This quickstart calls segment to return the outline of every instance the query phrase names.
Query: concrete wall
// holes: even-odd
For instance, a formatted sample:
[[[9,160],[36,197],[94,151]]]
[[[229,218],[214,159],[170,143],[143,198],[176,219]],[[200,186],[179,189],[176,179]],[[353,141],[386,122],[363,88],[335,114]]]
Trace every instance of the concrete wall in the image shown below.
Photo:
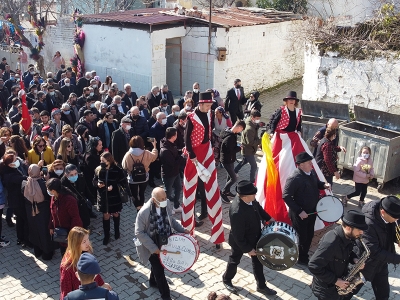
[[[302,98],[308,100],[323,101],[348,104],[351,106],[357,105],[372,109],[388,112],[396,114],[400,114],[400,86],[399,82],[400,70],[400,59],[391,57],[385,58],[377,58],[369,60],[354,61],[346,58],[328,57],[321,57],[309,48],[305,53],[305,67],[303,80],[304,84],[304,88]]]
[[[254,89],[260,90],[269,88],[281,83],[302,75],[304,63],[304,49],[302,44],[295,44],[295,26],[301,26],[301,21],[293,21],[261,25],[230,28],[228,32],[222,28],[218,28],[215,44],[215,51],[217,47],[227,47],[227,55],[225,61],[215,61],[214,76],[214,85],[218,87],[222,93],[232,87],[235,78],[240,78],[247,94]]]
[[[311,15],[321,17],[325,19],[332,16],[338,18],[339,22],[343,25],[353,25],[358,22],[361,22],[372,17],[377,9],[379,9],[383,2],[379,0],[313,0],[308,0],[308,14]]]
[[[130,83],[133,90],[139,95],[144,94],[149,92],[152,84],[152,45],[150,33],[146,31],[120,27],[114,27],[90,24],[84,24],[83,29],[86,35],[86,40],[84,50],[86,65],[86,69],[89,70],[95,69],[103,82],[107,75],[112,75],[113,81],[117,83],[119,88],[122,89],[125,83]]]

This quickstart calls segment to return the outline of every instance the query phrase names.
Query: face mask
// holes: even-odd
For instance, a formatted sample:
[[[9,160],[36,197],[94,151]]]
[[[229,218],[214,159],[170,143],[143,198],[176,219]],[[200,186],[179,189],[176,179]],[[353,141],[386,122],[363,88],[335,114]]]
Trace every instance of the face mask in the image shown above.
[[[94,92],[90,92],[89,95],[89,96],[93,96],[94,94]]]
[[[55,170],[54,173],[59,176],[63,174],[64,172],[64,170]]]
[[[141,112],[144,108],[144,106],[142,105],[141,106],[140,104],[139,109]]]
[[[159,92],[155,95],[158,96],[160,95],[160,92]]]
[[[75,183],[77,181],[78,177],[78,175],[74,175],[76,176],[72,176],[68,177],[68,180],[73,183]]]
[[[36,90],[34,90],[33,93],[36,94],[39,92]],[[44,91],[45,94],[48,94],[46,93],[48,92]]]
[[[69,115],[70,113],[70,111],[64,111],[65,116],[66,115]]]
[[[369,158],[369,154],[362,154],[362,156],[364,159],[368,159]]]
[[[241,86],[242,85],[236,85],[236,89],[239,89]]]
[[[10,167],[14,168],[18,168],[20,165],[20,161],[18,159],[12,164],[10,164]]]
[[[127,125],[126,127],[125,125],[125,128],[128,132],[131,128],[131,125]]]
[[[70,85],[70,83],[65,83],[65,86],[69,87]]]
[[[53,91],[49,93],[51,96],[52,96],[56,93]]]
[[[199,89],[193,89],[194,94],[195,93],[198,93],[199,91]]]
[[[175,116],[179,116],[180,112],[179,111],[175,111],[174,114]]]
[[[54,196],[48,189],[47,191],[48,195],[52,197]]]
[[[103,169],[107,167],[106,163],[102,162],[100,164],[101,168],[103,168]]]
[[[90,108],[94,108],[95,106],[95,104],[93,102],[90,106]]]
[[[97,85],[92,85],[92,88],[97,88]]]
[[[260,123],[260,120],[258,119],[259,120],[256,120],[253,122],[257,124]]]
[[[16,78],[14,77],[10,77],[10,80],[14,80]]]
[[[185,110],[191,110],[192,107],[188,105],[188,106],[185,107]]]
[[[75,101],[71,101],[71,105],[74,105],[72,106],[76,105],[76,101],[74,100]]]
[[[36,73],[34,72],[30,72],[31,75],[34,75]]]
[[[158,200],[154,199],[157,205],[161,208],[166,208],[168,203],[167,202],[168,199],[164,201],[159,202]]]
[[[167,119],[162,119],[161,122],[162,125],[165,125],[167,123]]]
[[[89,132],[85,132],[87,133],[84,133],[83,137],[85,138],[89,138]]]
[[[136,115],[132,116],[132,119],[136,120],[139,119],[139,115]]]
[[[121,104],[117,104],[118,107],[121,107]]]

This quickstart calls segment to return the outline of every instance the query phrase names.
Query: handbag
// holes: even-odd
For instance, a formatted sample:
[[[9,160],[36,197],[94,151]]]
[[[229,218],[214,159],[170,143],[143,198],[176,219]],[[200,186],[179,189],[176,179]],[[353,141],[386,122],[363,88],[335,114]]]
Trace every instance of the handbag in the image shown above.
[[[52,239],[54,242],[65,243],[63,244],[67,243],[67,241],[69,230],[65,228],[61,227],[55,227],[52,235]],[[58,203],[57,206],[57,218],[60,225],[61,223],[58,216]],[[54,224],[54,219],[53,222]]]
[[[116,186],[118,186],[119,196],[121,200],[122,203],[126,203],[129,202],[129,198],[130,198],[128,193],[127,188],[119,184]]]

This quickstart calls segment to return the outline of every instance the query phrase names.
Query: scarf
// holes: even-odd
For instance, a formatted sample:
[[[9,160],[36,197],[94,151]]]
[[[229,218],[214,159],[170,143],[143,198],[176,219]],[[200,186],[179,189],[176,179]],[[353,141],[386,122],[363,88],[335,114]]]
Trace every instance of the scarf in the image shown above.
[[[106,121],[104,121],[103,124],[105,135],[105,142],[106,142],[105,144],[106,148],[109,148],[111,142],[110,138],[110,134],[108,125]]]
[[[160,247],[158,244],[157,234],[163,234],[168,236],[171,235],[171,230],[167,215],[166,208],[160,208],[161,214],[161,216],[157,215],[156,208],[153,202],[151,203],[150,212],[150,236],[155,243]]]
[[[45,199],[41,188],[39,184],[38,180],[41,180],[40,173],[40,168],[37,164],[33,164],[29,166],[28,173],[29,176],[27,180],[27,183],[24,190],[24,197],[29,200],[32,204],[32,216],[36,216],[39,212],[38,207],[37,209],[37,204],[43,202]]]

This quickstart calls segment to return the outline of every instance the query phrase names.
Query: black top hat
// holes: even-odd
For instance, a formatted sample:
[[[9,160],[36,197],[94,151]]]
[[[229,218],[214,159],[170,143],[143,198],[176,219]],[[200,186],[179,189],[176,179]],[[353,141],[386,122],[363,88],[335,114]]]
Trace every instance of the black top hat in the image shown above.
[[[299,99],[297,97],[297,93],[294,91],[289,91],[287,95],[283,100],[284,101],[285,101],[289,99],[293,99],[297,101],[299,101]]]
[[[201,92],[199,95],[199,103],[213,103],[212,96],[211,92]]]
[[[310,155],[306,152],[302,152],[297,155],[296,154],[295,160],[296,164],[304,163],[305,162],[309,161],[313,159],[313,156]]]
[[[385,211],[388,214],[392,217],[396,219],[400,219],[400,200],[398,197],[391,195],[381,199],[381,203],[382,207]]]
[[[239,182],[236,187],[236,192],[241,195],[253,195],[257,193],[257,189],[252,182],[251,182],[247,180],[243,180]]]
[[[364,214],[355,210],[350,210],[346,212],[345,212],[343,218],[342,216],[342,221],[348,225],[355,228],[362,230],[367,230],[368,228],[368,226],[365,221],[365,217]]]

